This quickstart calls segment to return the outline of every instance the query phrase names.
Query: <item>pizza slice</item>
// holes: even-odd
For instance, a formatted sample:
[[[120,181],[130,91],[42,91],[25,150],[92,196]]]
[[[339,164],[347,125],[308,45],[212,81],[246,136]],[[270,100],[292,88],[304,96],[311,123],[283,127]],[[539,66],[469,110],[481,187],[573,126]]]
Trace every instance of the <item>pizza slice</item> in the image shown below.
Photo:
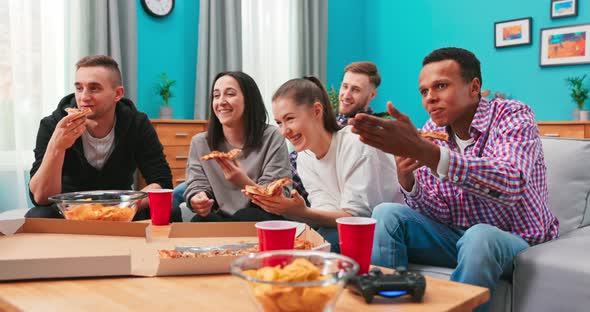
[[[283,187],[287,186],[291,184],[292,184],[292,180],[289,178],[281,178],[269,184],[266,189],[267,189],[267,193],[271,195],[272,196],[279,195],[282,191]]]
[[[266,188],[262,186],[254,185],[246,185],[244,189],[247,193],[263,196],[268,196],[268,194],[266,192]]]
[[[74,119],[72,120],[76,120],[85,116],[87,116],[92,113],[92,112],[93,111],[88,108],[80,108],[82,109],[76,108],[68,107],[64,109],[67,113],[69,115],[75,115]]]
[[[213,151],[210,153],[201,157],[201,160],[208,161],[206,160],[219,159],[227,159],[232,160],[236,159],[239,154],[241,153],[241,149],[232,149],[232,150],[226,153],[218,151]]]
[[[244,189],[248,193],[265,197],[270,197],[280,195],[283,187],[292,184],[292,180],[289,178],[282,178],[272,182],[266,186],[252,185],[246,185]]]
[[[447,132],[437,131],[439,132],[422,132],[420,133],[422,137],[432,139],[446,141],[448,142],[449,140],[449,136]]]
[[[192,258],[206,258],[220,256],[241,256],[259,252],[259,245],[254,246],[237,250],[223,249],[215,249],[210,251],[204,252],[200,252],[182,251],[167,249],[162,249],[158,250],[159,256],[162,259],[169,259]],[[294,249],[301,250],[310,250],[314,247],[312,242],[302,237],[296,237],[294,244]]]

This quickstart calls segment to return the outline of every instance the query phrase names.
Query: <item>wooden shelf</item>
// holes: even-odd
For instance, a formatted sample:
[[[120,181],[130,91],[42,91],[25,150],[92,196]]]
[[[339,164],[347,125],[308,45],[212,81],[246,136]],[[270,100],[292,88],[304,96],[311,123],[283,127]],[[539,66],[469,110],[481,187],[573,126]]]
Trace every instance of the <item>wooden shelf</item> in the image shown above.
[[[590,121],[546,121],[542,122],[538,122],[539,130],[541,136],[560,137],[567,138],[590,138]]]

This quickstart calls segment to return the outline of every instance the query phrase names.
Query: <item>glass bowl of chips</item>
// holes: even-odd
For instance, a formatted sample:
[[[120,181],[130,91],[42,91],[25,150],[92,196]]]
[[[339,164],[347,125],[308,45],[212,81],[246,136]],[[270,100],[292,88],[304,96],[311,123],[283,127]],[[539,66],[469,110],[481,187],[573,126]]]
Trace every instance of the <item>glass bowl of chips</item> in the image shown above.
[[[241,257],[233,261],[230,268],[231,274],[244,280],[258,310],[267,312],[296,311],[331,311],[348,280],[354,277],[359,268],[357,263],[350,258],[338,254],[318,251],[288,250],[258,252]]]
[[[128,222],[132,220],[136,213],[141,200],[147,197],[147,193],[138,191],[120,190],[106,190],[104,191],[85,191],[59,194],[49,197],[49,200],[54,201],[64,217],[69,220],[89,220],[112,221],[119,221]]]

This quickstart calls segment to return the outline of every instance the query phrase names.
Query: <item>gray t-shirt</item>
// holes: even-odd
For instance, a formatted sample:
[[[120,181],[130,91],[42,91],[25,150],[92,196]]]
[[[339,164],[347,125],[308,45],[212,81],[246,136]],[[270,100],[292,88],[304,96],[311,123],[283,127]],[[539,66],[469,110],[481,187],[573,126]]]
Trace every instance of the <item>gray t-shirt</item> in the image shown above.
[[[207,192],[216,201],[220,210],[227,214],[232,215],[237,211],[247,206],[250,201],[246,196],[242,194],[239,187],[226,180],[220,167],[215,160],[202,161],[201,157],[211,152],[206,140],[206,132],[195,135],[192,139],[186,176],[187,188],[184,194],[186,202],[190,208],[190,200],[193,196],[202,191]],[[262,145],[257,149],[246,154],[243,152],[236,158],[251,180],[260,185],[265,185],[279,178],[292,177],[292,173],[290,169],[288,150],[284,139],[276,126],[269,125],[265,130],[262,139]],[[217,149],[222,152],[227,152],[234,148],[225,141]]]

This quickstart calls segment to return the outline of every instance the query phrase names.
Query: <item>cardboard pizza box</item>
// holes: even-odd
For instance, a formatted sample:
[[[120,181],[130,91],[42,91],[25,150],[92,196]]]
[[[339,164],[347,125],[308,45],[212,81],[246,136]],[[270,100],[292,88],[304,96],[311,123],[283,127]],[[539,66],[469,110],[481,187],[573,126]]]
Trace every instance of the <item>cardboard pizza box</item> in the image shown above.
[[[149,224],[145,223],[114,222],[102,221],[78,221],[58,219],[24,219],[6,220],[0,221],[0,280],[39,279],[48,278],[118,276],[130,275],[131,269],[131,247],[146,244],[146,234]]]
[[[255,222],[236,222],[232,223],[172,223],[168,242],[152,242],[141,248],[133,249],[132,254],[132,275],[149,276],[190,275],[207,274],[218,274],[229,273],[231,263],[238,256],[218,256],[202,258],[161,259],[157,250],[162,249],[173,249],[178,246],[203,247],[230,244],[257,243],[258,241]],[[311,242],[314,250],[325,251],[329,252],[331,246],[323,237],[309,226],[304,225],[304,229],[300,236]]]

